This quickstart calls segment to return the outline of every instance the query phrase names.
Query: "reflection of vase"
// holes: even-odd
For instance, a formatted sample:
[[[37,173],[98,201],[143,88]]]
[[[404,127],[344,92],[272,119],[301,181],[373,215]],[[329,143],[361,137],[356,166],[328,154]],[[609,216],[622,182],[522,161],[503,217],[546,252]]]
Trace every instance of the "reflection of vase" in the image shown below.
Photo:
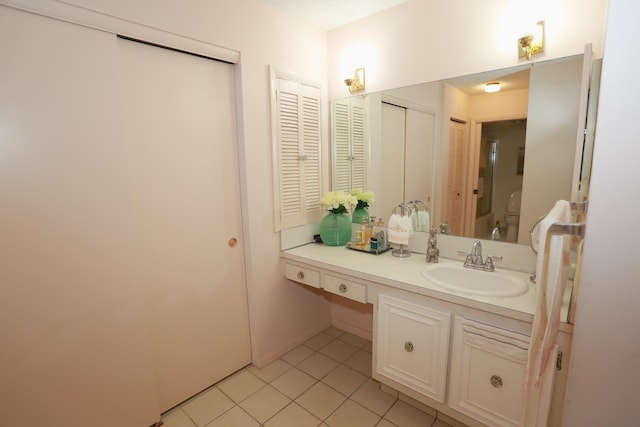
[[[329,212],[320,222],[320,235],[324,244],[331,246],[343,246],[350,241],[352,233],[352,225],[347,216],[343,213],[333,213]]]
[[[365,208],[357,208],[353,211],[352,216],[352,223],[361,224],[363,218],[365,219],[365,223],[369,223],[370,219],[370,217],[367,209]]]

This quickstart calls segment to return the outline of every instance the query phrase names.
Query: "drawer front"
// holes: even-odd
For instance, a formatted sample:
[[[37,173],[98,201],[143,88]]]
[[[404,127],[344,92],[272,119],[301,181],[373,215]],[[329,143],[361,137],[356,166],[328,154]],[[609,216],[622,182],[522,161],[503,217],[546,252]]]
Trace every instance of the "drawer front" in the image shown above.
[[[336,276],[325,274],[322,281],[322,286],[325,290],[362,303],[366,303],[366,286],[361,284],[346,280]]]
[[[320,281],[320,272],[311,269],[306,267],[302,267],[294,264],[286,263],[284,265],[284,274],[286,278],[291,280],[311,286],[317,288],[321,288]]]

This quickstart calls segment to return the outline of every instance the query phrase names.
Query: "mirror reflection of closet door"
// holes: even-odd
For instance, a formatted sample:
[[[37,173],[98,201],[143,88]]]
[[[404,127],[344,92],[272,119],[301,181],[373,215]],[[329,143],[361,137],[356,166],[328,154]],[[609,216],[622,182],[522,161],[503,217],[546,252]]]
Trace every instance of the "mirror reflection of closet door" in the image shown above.
[[[129,147],[132,193],[139,267],[145,289],[156,378],[161,409],[167,410],[251,362],[241,220],[235,112],[233,65],[123,39],[118,42],[121,69],[125,136]]]
[[[435,116],[433,114],[384,102],[382,102],[382,123],[381,127],[382,137],[381,162],[383,166],[381,172],[382,177],[380,195],[375,203],[381,210],[386,220],[395,206],[402,202],[418,200],[424,201],[429,209],[433,188],[433,149]]]
[[[450,120],[450,135],[448,169],[447,179],[446,210],[444,221],[448,223],[449,229],[453,235],[459,236],[463,234],[464,223],[465,181],[466,174],[467,144],[467,124],[456,120]]]

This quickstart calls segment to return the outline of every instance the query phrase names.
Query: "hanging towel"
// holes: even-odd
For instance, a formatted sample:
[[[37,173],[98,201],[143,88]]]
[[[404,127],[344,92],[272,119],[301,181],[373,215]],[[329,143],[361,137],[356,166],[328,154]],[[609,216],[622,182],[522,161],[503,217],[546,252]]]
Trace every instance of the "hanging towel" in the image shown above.
[[[526,364],[529,346],[529,336],[516,332],[464,318],[462,319],[463,341],[475,347],[503,358],[506,358],[522,365]]]
[[[417,208],[412,210],[411,214],[412,228],[413,231],[421,231],[420,227],[419,216],[419,212]]]
[[[549,227],[555,223],[571,223],[571,209],[569,201],[559,200],[539,225],[538,238],[538,254],[536,270],[537,285],[536,311],[534,318],[528,357],[527,372],[525,380],[527,385],[531,383],[540,387],[540,380],[548,364],[551,350],[554,345],[560,322],[560,312],[566,283],[568,279],[569,255],[569,235],[555,235],[550,237],[549,248],[545,251],[546,238]],[[543,274],[543,269],[545,253],[548,253],[548,270],[546,275]]]
[[[424,232],[428,232],[430,228],[430,221],[428,211],[424,210],[426,211],[418,211],[418,223],[419,225],[418,230]]]
[[[393,213],[390,218],[387,225],[388,231],[388,241],[392,243],[408,245],[410,236],[411,238],[413,227],[411,216],[406,215],[401,215]]]

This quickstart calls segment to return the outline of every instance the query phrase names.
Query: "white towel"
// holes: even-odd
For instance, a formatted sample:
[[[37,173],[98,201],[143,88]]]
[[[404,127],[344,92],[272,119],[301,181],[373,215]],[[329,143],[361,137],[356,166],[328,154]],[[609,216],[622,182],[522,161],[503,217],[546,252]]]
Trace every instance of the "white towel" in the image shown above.
[[[523,334],[464,318],[462,321],[463,341],[485,351],[513,361],[522,365],[526,364],[529,346],[529,337]]]
[[[538,238],[538,254],[536,270],[537,285],[536,312],[534,316],[525,382],[540,386],[540,380],[548,364],[551,350],[554,345],[560,322],[560,314],[566,282],[568,278],[569,256],[569,236],[563,235],[555,235],[550,238],[548,253],[548,274],[544,276],[543,271],[547,231],[551,225],[558,222],[571,223],[571,209],[569,201],[559,200],[539,225]]]
[[[430,228],[430,220],[429,216],[428,211],[424,210],[426,211],[418,211],[418,217],[419,231],[426,232],[428,232]]]
[[[408,245],[410,236],[411,238],[413,227],[411,216],[406,215],[402,216],[394,213],[390,218],[387,225],[388,231],[388,241],[392,243]]]

